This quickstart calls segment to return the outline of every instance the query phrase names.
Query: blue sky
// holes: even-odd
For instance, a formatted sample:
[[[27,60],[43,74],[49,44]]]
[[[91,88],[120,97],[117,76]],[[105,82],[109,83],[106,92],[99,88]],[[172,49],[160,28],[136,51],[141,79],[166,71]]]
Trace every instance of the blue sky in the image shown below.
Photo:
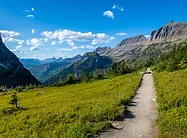
[[[0,9],[0,32],[2,33],[3,39],[7,47],[16,54],[19,58],[38,58],[43,59],[51,57],[71,57],[77,54],[84,54],[85,52],[92,51],[97,47],[109,46],[112,47],[116,46],[122,39],[140,34],[149,35],[151,31],[157,29],[161,26],[168,23],[171,19],[177,22],[182,22],[187,20],[187,0],[158,0],[154,1],[146,0],[76,0],[1,0]]]

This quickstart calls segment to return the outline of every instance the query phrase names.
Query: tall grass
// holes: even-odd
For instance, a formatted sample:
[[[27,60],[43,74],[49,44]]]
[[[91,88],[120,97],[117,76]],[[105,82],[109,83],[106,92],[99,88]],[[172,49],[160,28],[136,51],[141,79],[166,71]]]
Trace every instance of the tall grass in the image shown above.
[[[63,138],[67,137],[70,138],[81,138],[92,137],[100,131],[110,126],[109,122],[117,116],[124,114],[124,104],[128,102],[135,93],[135,91],[139,84],[141,77],[138,73],[134,73],[110,79],[102,80],[88,83],[84,83],[72,85],[61,87],[49,87],[25,91],[17,94],[20,99],[20,106],[28,109],[26,110],[19,110],[10,114],[6,114],[2,111],[8,107],[12,107],[8,103],[11,95],[6,95],[0,96],[0,137],[6,138],[11,137],[29,137],[40,138],[44,137]]]
[[[159,128],[161,133],[159,137],[162,138],[187,138],[187,69],[183,70],[182,70],[170,73],[166,72],[156,73],[154,75],[154,80],[157,93],[157,101],[159,106],[158,109],[159,114],[157,122],[157,124]]]

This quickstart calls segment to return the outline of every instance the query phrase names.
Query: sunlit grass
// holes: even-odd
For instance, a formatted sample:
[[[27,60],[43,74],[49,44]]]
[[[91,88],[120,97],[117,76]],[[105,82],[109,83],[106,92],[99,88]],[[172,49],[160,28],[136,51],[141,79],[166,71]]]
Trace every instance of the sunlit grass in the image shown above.
[[[0,96],[0,137],[34,137],[38,138],[45,137],[52,137],[57,138],[61,137],[76,138],[83,138],[93,136],[100,131],[110,125],[109,121],[114,119],[115,117],[124,113],[124,104],[128,102],[135,93],[135,91],[139,84],[141,76],[137,73],[126,75],[118,77],[111,79],[102,80],[89,83],[85,83],[60,87],[49,87],[38,89],[31,90],[20,93],[17,94],[20,99],[20,106],[28,108],[27,110],[18,111],[13,113],[9,115],[3,114],[2,110],[8,107],[11,107],[8,102],[11,95],[6,95]]]
[[[157,124],[160,130],[161,134],[160,133],[160,138],[186,138],[187,136],[187,69],[183,70],[169,73],[167,72],[163,72],[154,74],[154,78],[157,94],[157,100],[159,107],[158,106],[159,116],[157,122]]]

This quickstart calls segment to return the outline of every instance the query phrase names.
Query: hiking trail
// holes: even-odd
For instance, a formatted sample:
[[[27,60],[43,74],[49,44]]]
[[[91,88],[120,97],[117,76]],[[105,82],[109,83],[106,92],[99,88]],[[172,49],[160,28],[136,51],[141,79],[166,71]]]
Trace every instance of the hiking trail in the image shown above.
[[[154,138],[157,136],[156,121],[157,116],[156,107],[156,95],[154,87],[152,72],[151,72],[150,68],[148,68],[143,76],[141,84],[138,90],[137,91],[136,95],[128,105],[127,105],[124,119],[121,121],[114,121],[112,124],[113,128],[110,129],[100,135],[99,138]]]

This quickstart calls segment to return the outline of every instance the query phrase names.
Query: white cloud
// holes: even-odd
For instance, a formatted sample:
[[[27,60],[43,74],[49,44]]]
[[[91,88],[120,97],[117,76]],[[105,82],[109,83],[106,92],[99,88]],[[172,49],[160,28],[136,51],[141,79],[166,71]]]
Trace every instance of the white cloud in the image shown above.
[[[117,5],[113,5],[112,9],[117,9],[121,11],[125,11],[123,10],[125,9]]]
[[[53,32],[49,31],[45,31],[40,34],[46,38],[42,39],[47,41],[50,40],[58,40],[58,44],[59,42],[60,44],[64,42],[66,42],[69,46],[74,47],[76,46],[76,42],[82,42],[82,43],[84,42],[89,43],[89,42],[93,44],[93,45],[98,44],[106,43],[110,41],[108,40],[112,40],[110,39],[113,38],[104,33],[99,33],[95,34],[91,32],[84,33],[82,32],[78,32],[70,30],[64,29],[66,30],[57,30]]]
[[[17,44],[22,45],[24,42],[24,40],[21,40],[14,37],[19,37],[20,35],[20,33],[15,31],[4,30],[0,30],[1,35],[2,33],[2,38],[3,42],[19,43]]]
[[[123,36],[127,35],[127,33],[116,33],[117,36]]]
[[[28,45],[40,46],[43,45],[41,41],[41,39],[35,38],[30,39],[32,40],[27,40],[26,43]]]
[[[20,53],[25,53],[29,50],[25,47],[22,46],[24,45],[19,45],[15,47],[17,48],[10,51]]]
[[[22,45],[18,45],[16,48],[16,49],[20,49],[24,47]]]
[[[150,39],[151,35],[143,35],[148,39]]]
[[[23,11],[23,12],[30,13],[28,12],[32,12],[36,9],[32,8],[31,9]]]
[[[56,41],[52,41],[51,44],[52,45],[56,45]]]
[[[112,37],[109,36],[104,33],[98,33],[97,35],[96,33],[96,38],[92,40],[92,45],[100,44],[104,43],[108,43],[108,42]]]
[[[26,41],[22,40],[16,39],[19,41],[17,41],[19,45],[21,45]]]
[[[31,11],[29,10],[25,10],[27,11],[22,11],[28,13]]]
[[[12,52],[18,52],[19,53],[21,51],[14,49],[10,50]]]
[[[56,50],[61,51],[72,51],[78,49],[82,49],[86,47],[83,45],[81,46],[74,46],[70,48],[59,48]]]
[[[4,39],[3,37],[3,42],[5,42],[18,43],[20,45],[24,43],[24,40],[17,39],[13,38],[5,37]]]
[[[112,11],[105,11],[103,14],[103,16],[106,16],[110,18],[114,19],[114,15]]]
[[[20,36],[20,33],[19,33],[15,31],[4,30],[0,30],[0,33],[5,37],[11,37],[11,38]]]
[[[95,48],[97,47],[88,45],[84,48],[91,49],[97,49]]]
[[[40,49],[40,47],[36,46],[32,46],[34,47],[30,47],[31,52],[32,51],[36,51]]]
[[[47,38],[43,38],[43,39],[46,43],[49,39]]]
[[[72,51],[74,49],[70,48],[60,48],[56,50],[60,51]]]
[[[113,5],[112,9],[116,9],[116,5]]]
[[[27,15],[26,18],[34,18],[34,15]]]
[[[67,44],[73,47],[75,46],[75,42],[74,44],[73,40],[67,40]]]
[[[42,46],[45,44],[42,43],[42,39],[34,38],[30,39],[32,40],[27,40],[26,43],[27,45],[31,45],[33,47],[30,47],[31,52],[32,51],[35,50],[39,50],[41,45]]]
[[[31,30],[32,34],[35,34],[35,29],[33,29]]]

